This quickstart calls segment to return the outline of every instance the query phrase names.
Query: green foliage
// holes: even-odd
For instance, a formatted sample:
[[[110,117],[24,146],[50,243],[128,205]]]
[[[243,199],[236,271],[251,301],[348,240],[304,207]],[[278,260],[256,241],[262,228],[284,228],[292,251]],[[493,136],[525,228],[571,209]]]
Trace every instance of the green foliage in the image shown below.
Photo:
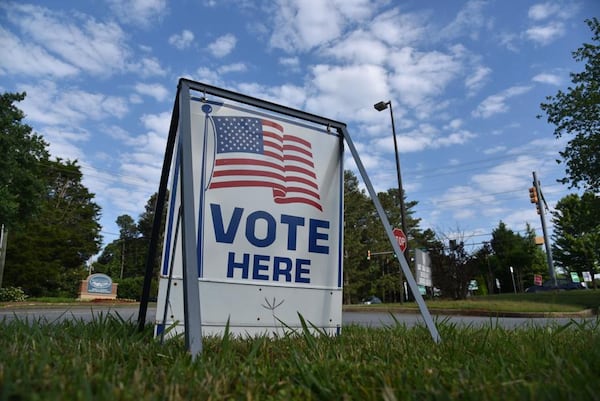
[[[117,290],[117,294],[118,298],[123,299],[135,300],[139,301],[141,299],[144,276],[138,276],[136,277],[132,277],[121,279],[117,279],[116,281],[118,284]],[[156,298],[158,293],[158,284],[157,280],[153,280],[151,285],[150,296],[152,298]]]
[[[2,287],[0,290],[0,302],[21,302],[26,301],[27,297],[25,293],[21,288],[17,287]]]
[[[463,241],[458,242],[449,249],[445,248],[441,241],[437,241],[429,251],[432,265],[432,279],[435,286],[441,290],[442,296],[454,299],[466,299],[468,292],[468,286],[470,281],[475,278],[477,271],[477,267],[476,260],[466,252]]]
[[[533,285],[533,278],[534,274],[541,274],[548,278],[548,270],[544,255],[542,251],[535,243],[535,233],[528,224],[524,236],[517,233],[507,228],[506,223],[500,222],[497,228],[493,230],[490,244],[494,254],[489,258],[490,268],[493,272],[494,278],[498,278],[501,284],[501,292],[514,292],[510,267],[513,267],[516,290],[518,292],[522,292],[528,287]]]
[[[92,201],[94,197],[81,183],[82,174],[76,162],[64,162],[59,159],[53,162],[48,162],[44,177],[46,188],[36,219],[29,221],[12,231],[8,244],[4,279],[7,285],[21,286],[29,296],[46,296],[50,295],[75,296],[81,279],[86,276],[85,263],[90,257],[98,252],[101,238],[99,225],[100,207]]]
[[[554,135],[558,138],[565,134],[574,135],[560,155],[566,164],[566,176],[561,182],[570,183],[571,187],[582,187],[589,191],[600,191],[600,22],[596,17],[586,21],[593,34],[592,39],[594,43],[585,43],[573,53],[573,58],[579,62],[585,62],[584,72],[576,73],[571,73],[572,86],[565,92],[559,90],[556,95],[547,97],[547,103],[541,103],[541,109],[546,113],[548,122],[555,125]]]
[[[345,220],[344,231],[344,303],[348,304],[360,302],[362,298],[366,297],[369,291],[368,284],[368,267],[370,263],[367,256],[370,244],[366,243],[369,220],[374,219],[374,209],[371,205],[370,200],[363,190],[359,190],[359,183],[357,178],[351,171],[344,171],[344,216]]]
[[[120,235],[118,239],[113,241],[105,246],[97,260],[93,265],[94,271],[104,273],[117,280],[126,278],[143,277],[145,273],[154,216],[154,209],[156,202],[157,194],[155,193],[148,200],[145,206],[145,211],[140,215],[137,224],[130,215],[122,215],[117,218],[116,222],[120,229]],[[153,277],[158,274],[161,255],[162,243],[162,239],[158,240],[159,247],[153,265]],[[162,224],[164,228],[166,213],[166,206],[162,218]]]
[[[397,302],[403,299],[403,287],[401,283],[400,265],[392,251],[392,247],[371,199],[365,192],[359,188],[359,182],[356,176],[350,171],[344,171],[344,217],[345,221],[344,234],[344,304],[357,303],[370,295],[376,295],[386,302]],[[413,217],[416,201],[405,202],[406,212],[406,224],[408,232],[409,250],[418,247],[427,247],[434,234],[429,230],[423,233],[419,227],[420,219]],[[398,189],[390,189],[385,192],[378,193],[378,197],[392,227],[402,227],[401,220],[401,212]],[[371,260],[367,259],[369,249],[372,255]]]
[[[552,213],[554,229],[552,237],[553,241],[552,250],[556,265],[567,272],[575,272],[580,273],[584,271],[595,273],[600,266],[600,197],[590,192],[586,192],[580,197],[576,194],[571,194],[564,197],[557,203],[555,209]]]
[[[25,99],[25,93],[4,93],[0,97],[0,224],[4,224],[11,231],[15,226],[28,220],[38,211],[40,200],[44,193],[44,181],[42,172],[46,168],[45,163],[48,159],[47,144],[40,135],[32,133],[31,127],[23,123],[24,113],[14,105]]]
[[[151,341],[150,327],[141,333],[136,331],[136,324],[111,315],[101,316],[91,323],[66,320],[58,323],[10,321],[0,323],[0,399],[26,401],[44,399],[145,401],[158,400],[362,400],[596,400],[600,391],[597,376],[600,366],[600,337],[599,322],[571,323],[562,326],[538,327],[534,326],[511,330],[493,326],[464,327],[445,322],[437,322],[442,344],[433,345],[425,327],[408,328],[400,324],[378,329],[347,326],[338,337],[316,336],[306,329],[297,334],[273,338],[206,338],[202,355],[196,360],[191,359],[180,340],[172,340],[161,346],[158,341]]]

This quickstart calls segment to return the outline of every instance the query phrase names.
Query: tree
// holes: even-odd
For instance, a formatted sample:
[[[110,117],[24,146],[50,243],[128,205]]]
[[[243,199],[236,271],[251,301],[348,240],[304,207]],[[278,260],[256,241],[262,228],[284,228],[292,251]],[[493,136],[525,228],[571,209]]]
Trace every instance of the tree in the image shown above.
[[[370,295],[376,295],[386,302],[397,302],[403,300],[403,286],[399,262],[394,255],[388,238],[372,201],[363,190],[359,189],[359,182],[356,176],[350,171],[344,171],[344,178],[344,253],[344,303],[351,303],[357,302]],[[417,201],[405,202],[406,207],[409,244],[410,249],[427,248],[429,243],[436,236],[431,230],[421,231],[419,227],[420,219],[413,217],[413,209]],[[398,189],[393,188],[377,194],[391,226],[401,227],[401,212],[399,204]],[[371,258],[366,259],[370,250]]]
[[[561,182],[570,184],[570,187],[582,187],[587,190],[598,192],[600,188],[600,22],[596,17],[586,21],[593,33],[592,39],[594,43],[586,43],[573,53],[573,58],[579,62],[585,61],[584,72],[570,74],[573,85],[565,92],[559,90],[555,96],[546,97],[547,103],[541,103],[541,109],[546,113],[548,122],[556,126],[554,134],[558,139],[564,134],[574,135],[560,155],[566,164],[566,176]]]
[[[548,270],[544,262],[543,252],[535,244],[535,232],[527,224],[525,237],[519,234],[510,229],[501,221],[496,229],[493,230],[490,244],[494,253],[489,260],[491,268],[495,277],[501,282],[501,291],[506,292],[522,292],[529,286],[533,285],[533,274],[544,274],[547,276]],[[513,288],[512,277],[510,270],[512,266],[515,278],[515,288]]]
[[[351,171],[344,171],[344,178],[344,299],[344,303],[349,304],[358,302],[368,295],[371,290],[369,283],[369,266],[372,262],[367,259],[369,248],[367,229],[370,219],[373,219],[374,208],[370,200],[363,190],[359,190],[359,183],[357,178]]]
[[[124,239],[129,240],[133,239],[138,236],[138,229],[132,217],[128,215],[122,215],[117,217],[116,222],[120,229],[120,239]]]
[[[8,245],[6,265],[6,284],[14,286],[21,286],[30,296],[53,296],[57,295],[72,296],[76,294],[79,282],[86,274],[85,265],[89,258],[99,251],[101,241],[99,220],[101,208],[93,201],[94,195],[81,183],[82,174],[77,163],[58,159],[47,164],[44,176],[45,190],[36,218],[16,227]]]
[[[432,268],[432,280],[435,286],[441,290],[442,296],[454,299],[464,299],[468,296],[469,283],[477,275],[477,259],[466,251],[463,240],[453,240],[449,242],[449,247],[445,247],[442,240],[438,239],[430,244],[429,253],[431,258]]]
[[[138,231],[141,236],[149,241],[151,237],[154,219],[156,202],[157,202],[158,193],[153,193],[150,197],[146,203],[144,208],[144,212],[140,215],[138,219],[137,226]],[[163,224],[166,216],[167,208],[165,207],[162,218]],[[167,198],[168,198],[168,193],[166,194]]]
[[[44,193],[44,181],[43,172],[47,167],[48,156],[47,144],[42,137],[32,132],[32,128],[22,122],[25,116],[23,112],[13,104],[24,100],[26,93],[4,93],[0,97],[0,223],[11,229],[16,225],[29,219],[39,208],[40,200]]]
[[[560,200],[552,213],[553,217],[554,230],[552,236],[553,241],[552,250],[556,265],[567,273],[572,272],[580,273],[584,271],[595,273],[600,264],[600,197],[590,192],[586,192],[580,197],[576,194],[567,195]]]
[[[133,244],[134,252],[136,251],[135,246],[133,243],[138,235],[138,230],[136,225],[132,217],[128,215],[122,215],[117,217],[116,222],[120,229],[120,235],[119,240],[121,248],[120,269],[119,278],[123,278],[125,263],[125,254],[129,255]]]
[[[478,277],[484,280],[477,280],[481,289],[485,283],[485,290],[481,290],[485,294],[493,294],[496,292],[495,277],[491,267],[490,259],[491,259],[493,251],[489,242],[484,242],[482,247],[476,250],[473,254],[475,261],[475,265],[479,274]]]
[[[119,298],[123,295],[125,286],[129,289],[126,297],[140,299],[142,287],[142,281],[145,274],[145,265],[148,254],[156,203],[157,193],[154,193],[147,201],[144,211],[139,217],[137,223],[127,214],[116,217],[116,222],[119,227],[120,234],[119,238],[106,245],[93,267],[95,271],[107,274],[115,279],[119,284]],[[162,240],[158,240],[159,248],[154,263],[153,274],[157,276],[161,257]],[[166,214],[166,206],[163,215],[163,228]],[[157,288],[153,289],[155,295]]]

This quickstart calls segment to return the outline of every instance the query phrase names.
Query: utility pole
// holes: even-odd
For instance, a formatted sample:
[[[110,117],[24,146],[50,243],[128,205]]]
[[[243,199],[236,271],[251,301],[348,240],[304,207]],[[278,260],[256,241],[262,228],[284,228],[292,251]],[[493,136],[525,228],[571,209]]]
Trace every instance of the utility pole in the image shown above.
[[[122,244],[121,260],[120,275],[120,279],[123,279],[124,266],[125,254],[125,238],[124,238],[121,240]]]
[[[550,277],[553,281],[555,286],[557,285],[555,270],[554,268],[551,248],[547,232],[545,217],[545,211],[548,207],[542,192],[540,182],[537,178],[536,172],[533,170],[533,187],[529,188],[530,196],[530,202],[536,204],[537,212],[540,216],[543,234],[545,248]]]
[[[6,253],[7,243],[7,232],[4,225],[1,225],[0,230],[0,288],[2,288],[3,274],[4,270]]]

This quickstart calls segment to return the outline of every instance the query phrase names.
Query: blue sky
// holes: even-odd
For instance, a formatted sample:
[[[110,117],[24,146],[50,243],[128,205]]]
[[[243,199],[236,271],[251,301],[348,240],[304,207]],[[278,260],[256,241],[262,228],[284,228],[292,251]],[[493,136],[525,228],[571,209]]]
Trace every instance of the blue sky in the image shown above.
[[[422,219],[421,226],[452,237],[458,231],[468,245],[486,241],[501,219],[514,231],[523,231],[528,221],[541,234],[540,221],[527,193],[536,170],[550,207],[573,190],[556,182],[565,172],[555,161],[567,141],[555,139],[545,119],[536,119],[545,97],[569,86],[569,73],[584,68],[573,60],[570,53],[592,37],[584,20],[599,15],[600,5],[595,0],[555,1],[458,1],[278,0],[257,2],[245,0],[142,0],[64,1],[0,2],[0,91],[27,91],[27,99],[19,105],[27,115],[26,122],[47,139],[53,156],[80,161],[85,183],[101,206],[104,243],[117,239],[116,216],[129,213],[136,221],[150,195],[157,190],[172,106],[180,76],[273,101],[346,123],[377,191],[397,186],[389,111],[378,113],[372,104],[391,99],[398,137],[403,183],[408,200],[418,200],[415,216]],[[347,151],[345,168],[356,170]]]

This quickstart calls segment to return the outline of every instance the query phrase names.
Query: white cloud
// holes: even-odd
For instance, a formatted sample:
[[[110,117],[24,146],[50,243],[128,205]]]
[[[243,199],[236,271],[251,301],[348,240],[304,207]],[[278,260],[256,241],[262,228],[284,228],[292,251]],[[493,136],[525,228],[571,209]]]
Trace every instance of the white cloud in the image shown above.
[[[192,44],[194,39],[194,33],[188,30],[184,30],[179,34],[175,34],[169,37],[168,43],[172,45],[178,49],[181,50],[188,48]]]
[[[49,150],[52,157],[58,157],[67,160],[84,160],[86,156],[81,147],[76,144],[79,142],[88,142],[91,136],[88,131],[70,128],[60,127],[46,127],[39,131],[49,143]]]
[[[171,112],[164,112],[159,114],[149,114],[141,116],[141,120],[145,128],[153,132],[157,133],[161,133],[165,139],[168,135],[170,124],[171,116]]]
[[[474,0],[470,0],[462,10],[460,10],[455,19],[447,26],[441,30],[440,35],[443,38],[452,38],[461,36],[466,34],[473,39],[478,39],[480,29],[485,26],[486,22],[483,12],[483,8],[486,4],[486,1]]]
[[[466,130],[460,130],[451,133],[444,137],[438,138],[434,143],[434,147],[445,147],[453,145],[461,145],[466,143],[470,140],[476,137],[476,135]]]
[[[373,8],[372,0],[332,0],[331,2],[335,5],[336,9],[345,17],[350,20],[362,20],[371,16]]]
[[[468,76],[465,80],[465,85],[468,90],[470,95],[479,89],[484,85],[492,71],[490,68],[483,66],[478,66],[472,74]]]
[[[410,46],[422,40],[427,35],[426,25],[425,15],[416,13],[401,13],[397,7],[376,16],[369,25],[371,31],[376,38],[385,43],[398,47]]]
[[[447,209],[456,209],[473,205],[479,201],[479,194],[477,190],[469,186],[463,186],[456,186],[449,189],[443,194],[432,201],[437,207]]]
[[[298,71],[300,66],[300,61],[298,57],[283,57],[278,60],[279,64],[294,71]]]
[[[496,193],[515,190],[513,189],[522,187],[526,188],[530,178],[530,174],[524,174],[524,172],[529,172],[534,170],[537,163],[536,158],[528,155],[521,155],[512,160],[506,161],[490,169],[484,173],[475,174],[471,179],[485,193]]]
[[[157,59],[145,57],[138,61],[134,62],[130,62],[127,67],[128,71],[131,71],[145,78],[147,77],[162,76],[166,76],[166,71],[161,67],[160,63]]]
[[[109,75],[116,71],[122,71],[125,67],[129,52],[124,42],[125,36],[120,27],[114,23],[100,23],[89,17],[78,15],[80,26],[66,15],[54,12],[42,7],[27,5],[13,5],[8,10],[9,19],[20,27],[25,36],[42,48],[49,54],[65,63],[92,74],[101,75]]]
[[[360,30],[351,33],[349,36],[325,50],[324,54],[333,56],[338,59],[356,64],[368,63],[375,64],[381,64],[386,58],[389,51],[386,45],[376,39],[370,34]]]
[[[126,145],[131,145],[135,143],[132,140],[132,135],[127,131],[121,127],[117,125],[111,125],[109,126],[105,126],[102,131],[107,135],[116,140]]]
[[[419,152],[428,149],[434,149],[447,147],[455,145],[461,145],[476,137],[476,135],[466,130],[453,130],[447,134],[442,132],[436,127],[430,124],[419,124],[418,126],[409,131],[399,133],[397,140],[399,152],[404,153]],[[382,151],[392,152],[393,148],[393,137],[387,134],[384,136],[376,139],[372,142],[376,148]]]
[[[218,67],[218,71],[220,74],[224,74],[232,72],[243,72],[247,70],[247,66],[243,63],[234,63],[232,64],[225,65]]]
[[[506,32],[498,34],[499,42],[502,45],[512,52],[518,52],[519,48],[516,43],[519,40],[520,36],[514,33],[507,33]]]
[[[148,132],[148,133],[135,137],[135,151],[126,154],[126,157],[121,158],[122,161],[129,166],[136,164],[152,166],[154,168],[160,167],[163,159],[166,143],[166,135],[160,135],[154,132]],[[136,174],[136,177],[147,174],[143,171],[143,167],[139,167],[140,174]]]
[[[506,151],[506,146],[500,145],[490,148],[486,149],[483,152],[484,154],[489,155],[498,153]]]
[[[451,120],[448,124],[444,126],[444,129],[449,130],[456,130],[459,128],[463,125],[463,121],[460,119],[456,118],[456,119]]]
[[[209,83],[213,85],[217,85],[221,84],[221,80],[219,75],[216,70],[206,67],[201,67],[196,70],[195,77],[191,78],[200,82],[204,82]]]
[[[270,40],[271,45],[276,48],[280,48],[289,51],[296,49],[301,50],[308,50],[338,37],[342,31],[342,18],[335,10],[333,3],[316,0],[307,1],[291,0],[279,0],[272,20],[274,30]]]
[[[506,104],[507,100],[513,97],[521,95],[529,91],[532,88],[529,86],[513,86],[497,94],[488,97],[478,105],[478,107],[471,113],[475,117],[487,118],[496,114],[505,112],[509,110],[509,106]]]
[[[137,83],[135,86],[135,91],[140,94],[152,97],[158,101],[163,101],[169,97],[169,92],[163,85],[159,84],[155,84]]]
[[[389,56],[389,64],[393,67],[394,71],[389,79],[390,86],[395,89],[403,103],[411,107],[418,107],[430,98],[441,94],[445,88],[462,70],[462,47],[451,48],[452,53],[448,54],[437,51],[425,52],[419,52],[412,48],[405,47]]]
[[[215,41],[208,45],[208,49],[214,56],[219,58],[223,57],[227,55],[235,48],[237,40],[235,36],[231,34],[228,34],[221,36],[215,40]]]
[[[323,0],[277,0],[271,13],[273,30],[270,40],[271,46],[288,51],[297,50],[306,51],[332,41],[340,36],[349,22],[358,22],[370,16],[373,8],[369,0],[337,0],[333,1]]]
[[[537,21],[545,19],[556,14],[560,11],[561,7],[560,4],[547,2],[548,3],[539,3],[531,6],[528,12],[528,16],[529,18]]]
[[[141,104],[143,101],[142,97],[139,95],[135,93],[131,93],[129,96],[129,102],[132,104]]]
[[[311,70],[312,76],[311,83],[314,88],[314,92],[309,98],[306,105],[309,110],[326,116],[330,118],[340,118],[346,120],[367,120],[376,118],[376,113],[371,105],[389,96],[389,89],[385,81],[386,73],[382,67],[368,64],[344,66],[316,65]],[[394,112],[400,113],[402,109],[398,108]]]
[[[528,12],[528,17],[535,21],[539,21],[554,17],[564,20],[571,18],[576,14],[580,7],[580,5],[575,2],[565,2],[561,3],[555,2],[546,2],[544,3],[539,3],[531,6]]]
[[[243,83],[238,85],[236,89],[241,93],[247,93],[254,97],[270,101],[276,103],[284,104],[287,106],[295,108],[302,108],[307,98],[307,95],[305,89],[299,86],[288,84],[280,86],[266,86],[255,83]]]
[[[151,194],[157,190],[158,186],[156,178],[152,177],[151,181],[143,182],[137,179],[133,181],[127,179],[123,179],[118,183],[121,185],[126,184],[126,187],[113,185],[106,188],[103,192],[104,197],[114,206],[110,209],[119,211],[119,215],[124,214],[136,215],[141,210]],[[133,168],[129,171],[128,166],[124,165],[124,173],[129,174],[136,174],[137,170]],[[131,190],[142,184],[145,185],[143,189]],[[114,228],[110,230],[118,232],[118,228]],[[113,216],[116,220],[117,215]],[[160,178],[160,169],[158,172]]]
[[[25,91],[29,94],[22,104],[24,110],[29,120],[49,125],[63,125],[66,121],[73,126],[91,120],[100,120],[113,117],[122,118],[128,111],[127,103],[123,98],[97,93],[86,92],[78,89],[59,90],[55,82],[45,81],[36,86],[30,85],[22,85],[18,90]]]
[[[129,148],[119,155],[120,164],[119,169],[118,183],[105,191],[109,196],[110,201],[120,210],[126,213],[140,213],[140,205],[144,205],[150,195],[156,191],[160,175],[170,123],[171,115],[170,111],[157,114],[146,114],[141,117],[141,123],[147,131],[143,134],[135,136],[121,130],[114,131],[114,136]]]
[[[158,20],[167,12],[167,0],[106,0],[113,11],[122,22],[139,25],[139,26],[146,27],[150,25],[153,21]]]
[[[541,45],[547,45],[557,38],[563,36],[565,33],[565,28],[563,22],[552,22],[546,25],[540,25],[534,26],[526,30],[526,37],[530,40]]]
[[[548,84],[558,86],[561,84],[561,78],[558,76],[554,74],[544,73],[540,73],[542,74],[538,74],[531,79],[535,82],[536,82]]]
[[[64,62],[50,54],[42,47],[32,43],[22,41],[11,33],[0,27],[0,47],[2,50],[2,57],[0,57],[0,75],[15,74],[19,74],[28,75],[36,77],[44,76],[65,77],[75,75],[79,73],[79,69],[70,64]]]

